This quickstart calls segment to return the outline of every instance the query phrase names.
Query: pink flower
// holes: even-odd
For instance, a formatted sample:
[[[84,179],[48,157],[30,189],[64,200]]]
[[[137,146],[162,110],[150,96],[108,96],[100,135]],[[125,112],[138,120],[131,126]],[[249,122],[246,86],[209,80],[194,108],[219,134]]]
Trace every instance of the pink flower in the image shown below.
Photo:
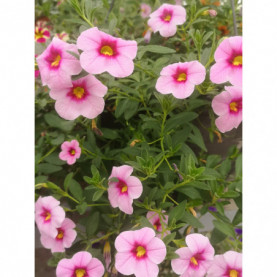
[[[141,181],[137,177],[131,176],[133,169],[131,166],[124,165],[116,168],[115,165],[112,169],[112,172],[109,178],[110,179],[114,177],[118,179],[118,181],[109,181],[108,196],[110,203],[113,208],[119,207],[119,209],[127,214],[133,214],[133,206],[132,208],[133,199],[139,198],[142,193],[143,188]]]
[[[81,149],[77,140],[71,140],[70,142],[68,141],[63,142],[61,146],[62,151],[60,152],[59,157],[62,160],[67,161],[67,164],[70,165],[74,164],[81,154]]]
[[[72,82],[70,87],[58,88],[60,89],[55,88],[51,89],[50,93],[50,97],[57,100],[55,104],[55,108],[58,114],[63,118],[67,120],[73,120],[81,115],[88,118],[92,119],[96,117],[103,112],[105,103],[103,98],[107,91],[107,87],[102,84],[98,79],[91,75],[88,75],[84,77],[79,79]]]
[[[159,269],[157,265],[161,263],[165,259],[166,253],[166,249],[165,245],[161,239],[155,237],[155,233],[153,229],[146,227],[139,230],[133,231],[126,231],[119,234],[115,241],[115,247],[117,251],[115,258],[115,266],[117,270],[121,273],[125,275],[129,275],[133,274],[137,277],[158,277]]]
[[[104,272],[104,267],[102,263],[96,258],[92,258],[91,254],[90,253],[85,251],[82,251],[77,253],[70,259],[63,259],[59,262],[57,266],[56,273],[57,277],[99,277],[103,276]]]
[[[150,15],[151,11],[151,6],[149,6],[149,5],[145,3],[141,3],[140,7],[141,11],[141,16],[144,18],[146,18]]]
[[[48,29],[47,28],[35,27],[35,41],[39,43],[45,43],[47,39],[51,38],[50,37],[50,33]]]
[[[76,231],[72,229],[76,227],[76,226],[73,221],[67,218],[65,218],[61,225],[57,230],[58,233],[56,237],[52,237],[47,234],[43,233],[41,234],[41,238],[40,238],[42,245],[46,248],[51,249],[51,253],[58,252],[65,252],[65,248],[70,248],[77,235]]]
[[[208,272],[207,277],[242,277],[242,254],[234,251],[229,251],[222,255],[216,255],[214,259],[213,265],[209,268]]]
[[[71,79],[71,75],[75,75],[80,73],[82,69],[79,60],[66,51],[70,51],[78,54],[78,51],[76,45],[67,43],[59,39],[54,37],[52,41],[48,46],[44,52],[37,58],[37,61],[40,72],[43,85],[47,85],[51,88],[57,88],[68,87],[72,86]]]
[[[149,43],[151,39],[151,37],[153,30],[150,28],[149,28],[143,33],[144,41],[145,43]]]
[[[150,14],[150,18],[148,21],[148,25],[152,28],[155,33],[159,31],[161,36],[166,37],[170,37],[174,35],[177,31],[177,25],[182,25],[186,20],[186,9],[179,5],[164,4],[157,9],[157,10]]]
[[[211,17],[215,17],[217,15],[217,11],[212,9],[208,10],[208,12]]]
[[[242,89],[239,87],[229,86],[225,86],[225,91],[214,97],[212,103],[212,107],[214,111],[219,117],[215,121],[217,128],[223,133],[229,131],[234,128],[237,128],[242,121]]]
[[[55,34],[55,37],[59,38],[60,40],[65,41],[65,42],[69,40],[69,34],[67,34],[64,30],[63,32]]]
[[[186,243],[188,247],[182,247],[175,252],[179,255],[179,258],[172,260],[171,264],[174,272],[182,277],[203,277],[206,273],[212,262],[214,257],[214,249],[210,243],[208,238],[200,234],[191,234],[186,236]]]
[[[167,66],[163,68],[157,81],[156,86],[157,91],[163,94],[168,94],[172,93],[175,98],[182,99],[189,97],[193,92],[196,84],[197,86],[204,81],[206,73],[205,68],[202,64],[197,61],[192,61],[190,62],[180,63],[175,63]]]
[[[227,82],[228,81],[234,85],[242,86],[242,66],[243,62],[242,55],[242,36],[235,36],[228,38],[224,39],[219,45],[216,51],[214,56],[216,63],[211,67],[210,72],[210,80],[214,83],[218,84]]]
[[[35,219],[37,226],[41,233],[44,233],[52,237],[56,237],[58,234],[57,228],[59,228],[64,220],[65,218],[65,213],[62,207],[59,206],[60,202],[53,197],[52,196],[49,196],[45,197],[39,197],[35,204]]]
[[[182,5],[182,0],[175,0],[175,4],[178,5]]]
[[[161,219],[159,215],[159,214],[155,212],[149,211],[146,216],[149,221],[153,226],[156,231],[160,233],[156,235],[158,236],[157,237],[161,238],[162,235],[163,237],[169,234],[170,234],[170,232],[169,230],[165,230],[168,224],[168,216],[166,215],[161,216]],[[164,232],[163,233],[163,228],[164,228]],[[163,213],[166,211],[162,211]],[[161,222],[162,220],[162,224]],[[164,224],[164,227],[163,226]]]
[[[133,60],[136,56],[137,52],[137,41],[129,41],[114,37],[110,35],[100,31],[95,27],[90,29],[83,31],[77,40],[77,44],[78,48],[84,51],[80,56],[80,61],[83,68],[88,72],[92,74],[99,74],[107,71],[110,74],[115,77],[125,77],[131,75],[134,69],[134,65]]]

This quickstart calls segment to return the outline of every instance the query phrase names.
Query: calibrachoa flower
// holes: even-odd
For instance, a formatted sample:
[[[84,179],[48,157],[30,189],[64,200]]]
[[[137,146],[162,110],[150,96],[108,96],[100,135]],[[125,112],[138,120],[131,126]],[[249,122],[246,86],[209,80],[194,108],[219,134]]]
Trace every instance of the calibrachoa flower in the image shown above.
[[[43,85],[47,85],[51,88],[72,87],[71,75],[75,75],[80,73],[82,69],[79,60],[75,57],[66,51],[70,51],[78,54],[78,51],[76,45],[67,43],[59,39],[54,37],[52,41],[41,55],[37,57],[37,61],[40,72]]]
[[[145,3],[141,3],[140,7],[141,11],[141,16],[144,18],[146,18],[150,15],[151,11],[151,6],[149,6],[149,5]]]
[[[35,204],[35,219],[37,226],[41,233],[46,233],[48,236],[55,237],[59,234],[58,233],[57,228],[59,228],[64,220],[65,218],[65,213],[62,207],[58,206],[60,205],[60,201],[56,200],[55,198],[51,196],[46,196],[48,197],[39,197]]]
[[[150,19],[148,20],[148,24],[156,34],[157,31],[159,31],[161,36],[166,37],[170,37],[174,35],[177,31],[177,25],[182,25],[186,20],[186,9],[179,5],[162,4],[157,10],[150,14]]]
[[[115,266],[117,270],[121,273],[125,275],[129,275],[133,274],[137,277],[158,277],[159,269],[157,265],[161,263],[165,259],[166,253],[166,249],[165,245],[161,239],[155,237],[155,233],[153,229],[146,227],[139,230],[133,231],[126,231],[119,234],[115,241],[115,246],[117,253],[115,257]]]
[[[237,128],[240,124],[242,120],[242,91],[241,87],[225,86],[225,91],[214,97],[212,103],[212,107],[214,111],[219,117],[215,121],[217,128],[223,133],[229,131],[234,128]]]
[[[229,251],[222,255],[216,255],[214,259],[213,265],[209,268],[208,272],[207,277],[242,277],[242,254],[234,251]]]
[[[192,61],[190,62],[180,63],[175,63],[167,66],[163,68],[157,81],[156,86],[157,91],[163,94],[168,94],[172,93],[175,98],[182,99],[189,97],[193,92],[196,84],[197,86],[204,81],[206,73],[205,68],[202,64],[197,61]]]
[[[179,258],[172,260],[171,264],[174,272],[182,277],[203,277],[211,265],[214,257],[214,249],[210,243],[208,238],[200,234],[191,234],[186,236],[186,243],[188,247],[182,247],[175,252],[179,255]]]
[[[156,235],[158,236],[156,237],[161,237],[163,229],[162,226],[163,228],[161,221],[162,220],[164,227],[165,230],[168,224],[168,215],[164,215],[160,218],[158,213],[150,211],[149,211],[146,216],[149,221],[153,226],[156,231],[160,233]],[[164,237],[169,234],[171,233],[169,232],[171,231],[168,230],[164,231],[163,236]],[[166,211],[162,211],[163,213]]]
[[[72,229],[76,227],[75,223],[71,220],[67,218],[65,218],[61,225],[57,230],[58,233],[56,237],[52,237],[47,234],[43,233],[41,235],[40,241],[45,248],[51,249],[51,253],[58,252],[65,252],[65,248],[70,248],[77,235],[76,231]]]
[[[102,84],[102,83],[92,75],[88,75],[84,77],[71,82],[71,87],[59,88],[55,88],[51,89],[50,93],[50,97],[57,100],[55,104],[55,108],[58,114],[63,118],[69,120],[73,120],[81,115],[88,118],[92,119],[96,117],[103,112],[105,103],[103,98],[107,91],[107,87]]]
[[[58,264],[56,269],[56,273],[57,277],[102,277],[104,273],[104,267],[102,263],[96,258],[93,258],[90,253],[85,251],[82,251],[77,253],[70,259],[62,259]]]
[[[143,34],[144,41],[145,43],[149,43],[151,39],[151,36],[153,31],[149,26],[147,30],[146,28],[146,32],[145,30]]]
[[[66,141],[62,143],[61,147],[62,151],[60,152],[59,157],[62,160],[67,161],[67,164],[71,165],[75,163],[78,158],[80,157],[81,153],[81,149],[77,140],[73,140],[71,141]]]
[[[127,214],[133,214],[133,206],[132,208],[133,199],[139,198],[142,193],[143,188],[141,181],[137,177],[131,176],[133,169],[131,166],[124,165],[119,167],[113,167],[109,179],[115,177],[119,181],[109,181],[108,196],[110,203],[113,208],[119,207],[119,209]]]
[[[50,33],[48,29],[47,28],[35,27],[35,41],[39,43],[45,43],[47,39],[51,38],[50,37]]]
[[[117,38],[103,32],[99,31],[97,27],[96,27],[83,31],[77,40],[77,44],[78,48],[84,51],[80,56],[80,62],[83,68],[88,72],[92,74],[99,74],[107,71],[110,74],[115,77],[125,77],[131,75],[134,69],[134,65],[133,60],[136,56],[137,52],[137,41],[125,40]]]
[[[64,30],[63,32],[55,34],[55,37],[59,38],[61,40],[65,41],[65,42],[69,40],[69,34],[67,34]]]
[[[224,83],[228,81],[234,85],[242,86],[242,66],[243,62],[242,55],[242,36],[235,36],[233,37],[227,38],[222,41],[215,52],[214,56],[216,63],[211,67],[210,74],[210,78],[212,82],[217,84]]]

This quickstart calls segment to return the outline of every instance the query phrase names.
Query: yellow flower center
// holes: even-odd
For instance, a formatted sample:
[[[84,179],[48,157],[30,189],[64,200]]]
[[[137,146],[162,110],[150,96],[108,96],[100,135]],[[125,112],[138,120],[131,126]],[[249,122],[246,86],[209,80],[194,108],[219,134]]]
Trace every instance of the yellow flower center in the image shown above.
[[[83,96],[85,92],[83,88],[81,87],[75,87],[73,90],[73,94],[79,99],[81,99]],[[74,151],[74,155],[75,153],[75,151],[73,150],[71,151]]]
[[[45,221],[46,221],[50,220],[51,216],[52,215],[48,212],[46,212],[45,215]]]
[[[180,81],[185,81],[187,79],[187,75],[184,73],[180,73],[177,78],[177,81],[182,82]]]
[[[138,246],[136,249],[136,256],[139,257],[139,258],[144,256],[146,252],[145,248],[141,246]]]
[[[126,184],[121,187],[121,192],[123,193],[127,191],[128,189],[127,185]]]
[[[171,19],[171,15],[167,15],[164,17],[164,21],[165,21],[169,22]]]
[[[70,154],[73,155],[76,153],[74,149],[72,149],[71,151],[70,149]]]
[[[43,37],[43,32],[41,31],[37,31],[35,35],[36,39],[44,38]]]
[[[242,56],[237,56],[233,59],[233,63],[232,61],[233,65],[237,66],[242,65],[243,60],[242,62]]]
[[[102,54],[108,56],[112,56],[114,54],[113,50],[110,46],[106,45],[107,46],[103,46],[100,51],[101,53]]]
[[[232,277],[237,277],[238,276],[238,272],[236,270],[232,270],[229,272],[229,276]]]
[[[56,238],[58,239],[62,239],[64,235],[64,232],[62,230],[58,230],[58,234]]]
[[[83,269],[76,269],[75,272],[75,276],[78,277],[83,277],[86,273],[87,272]]]
[[[228,105],[230,106],[230,110],[236,112],[238,112],[238,103],[236,102],[232,102]]]
[[[52,67],[56,67],[59,66],[60,60],[61,60],[61,56],[59,55],[57,55],[53,62],[51,64]]]
[[[195,257],[193,257],[190,259],[191,263],[192,263],[197,266],[198,264],[197,259],[196,261]]]
[[[153,226],[156,231],[157,229],[157,225],[155,223]]]

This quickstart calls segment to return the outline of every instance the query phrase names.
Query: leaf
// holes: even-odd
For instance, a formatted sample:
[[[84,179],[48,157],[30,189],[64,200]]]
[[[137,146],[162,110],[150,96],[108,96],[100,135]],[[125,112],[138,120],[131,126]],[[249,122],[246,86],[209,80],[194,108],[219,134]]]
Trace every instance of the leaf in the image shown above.
[[[62,119],[58,116],[50,113],[46,114],[45,113],[44,118],[45,120],[49,126],[61,129],[62,131],[66,131],[67,132],[72,130],[74,126],[74,121],[67,121]]]
[[[190,213],[185,211],[182,217],[182,221],[187,223],[192,226],[196,228],[204,228],[203,224],[195,217]]]
[[[73,177],[74,173],[72,172],[68,174],[67,173],[66,179],[65,177],[64,184],[63,185],[66,192],[68,191],[68,188],[71,181]]]
[[[165,245],[169,244],[173,239],[174,241],[175,235],[176,237],[176,232],[174,232],[170,234],[163,238],[163,243],[164,241]]]
[[[220,173],[225,177],[230,172],[232,164],[230,158],[229,160],[228,158],[224,160],[221,165],[219,169]]]
[[[213,223],[215,227],[216,228],[220,231],[228,236],[233,237],[231,238],[236,238],[236,236],[233,226],[227,223],[219,221],[214,220]]]
[[[236,178],[241,177],[242,175],[242,155],[240,154],[237,158],[235,164],[235,174]]]
[[[213,168],[220,163],[221,160],[221,156],[219,155],[209,155],[207,158],[206,163],[206,167]]]
[[[105,191],[103,190],[97,190],[94,194],[92,200],[95,201],[99,200]]]
[[[201,199],[201,195],[199,194],[198,190],[194,189],[196,188],[190,187],[182,187],[184,188],[180,188],[176,190],[186,195],[192,199]]]
[[[42,173],[45,174],[49,174],[57,172],[63,169],[62,168],[61,166],[60,166],[47,163],[42,163],[37,165],[37,170]]]
[[[138,49],[138,53],[137,55],[138,59],[141,59],[145,52],[149,52],[163,54],[169,54],[176,53],[176,50],[166,47],[158,45],[148,45],[146,46],[139,46]]]
[[[96,231],[97,231],[99,224],[99,214],[100,216],[99,212],[95,212],[95,213],[92,214],[94,215],[91,215],[87,218],[86,231],[88,238],[92,238]]]
[[[76,208],[80,215],[84,214],[88,206],[86,202],[82,202],[82,203],[76,206]]]
[[[170,119],[166,121],[165,128],[165,132],[167,132],[176,127],[180,125],[184,125],[188,122],[189,122],[198,117],[198,114],[193,112],[183,112],[176,115],[173,115]]]
[[[69,184],[69,190],[74,197],[78,200],[81,201],[83,197],[83,191],[80,184],[76,181],[73,178]]]
[[[211,234],[211,240],[210,240],[212,245],[217,244],[224,240],[224,239],[228,236],[217,229],[215,227]]]
[[[172,209],[169,213],[169,226],[174,218],[176,222],[181,219],[185,211],[187,201],[185,199],[184,201],[179,204],[179,205]]]
[[[242,221],[242,214],[241,210],[238,210],[236,214],[233,219],[232,224],[236,226],[237,225],[239,225]]]
[[[193,131],[194,134],[191,133],[189,136],[190,142],[197,145],[198,146],[203,150],[206,152],[207,152],[207,149],[205,145],[203,137],[200,131],[197,127],[193,126],[192,125]]]
[[[235,198],[240,196],[240,193],[239,193],[235,191],[230,191],[223,193],[221,196],[221,198]]]

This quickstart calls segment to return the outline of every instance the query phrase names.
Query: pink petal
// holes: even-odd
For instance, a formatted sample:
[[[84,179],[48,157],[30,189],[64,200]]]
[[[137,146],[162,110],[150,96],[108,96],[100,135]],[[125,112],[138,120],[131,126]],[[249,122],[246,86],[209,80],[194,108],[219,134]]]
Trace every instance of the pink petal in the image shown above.
[[[137,53],[137,49],[138,49],[136,41],[126,40],[125,40],[118,38],[117,41],[117,47],[120,54],[125,56],[130,59],[134,59],[136,57]]]
[[[95,27],[84,31],[81,33],[77,40],[77,46],[78,48],[83,50],[84,51],[97,50],[101,43],[101,36],[99,36],[100,31],[99,31],[97,27]]]
[[[63,242],[61,241],[55,241],[55,242],[52,247],[51,250],[52,253],[61,252],[65,252],[65,247],[64,249]]]
[[[170,37],[175,35],[177,31],[177,29],[176,25],[172,22],[168,23],[166,23],[161,26],[159,30],[161,36],[166,37]]]
[[[44,247],[50,249],[52,248],[55,243],[55,239],[51,237],[44,233],[42,233],[40,239],[40,241],[43,246]]]
[[[214,254],[214,250],[210,243],[208,238],[200,234],[191,234],[186,237],[186,243],[193,255],[198,253],[202,253],[202,256],[206,257],[204,258],[206,259],[211,258],[209,259],[213,259]]]
[[[135,240],[143,245],[148,245],[149,242],[155,237],[155,233],[153,229],[148,227],[145,227],[139,230],[135,231],[134,236],[134,238]]]
[[[129,176],[126,180],[126,181],[128,188],[128,194],[131,198],[136,199],[140,197],[142,193],[143,189],[141,181],[136,177],[132,176]]]
[[[241,88],[242,84],[242,67],[233,67],[230,73],[229,78],[230,83],[236,86],[240,86]]]
[[[83,251],[76,253],[72,258],[72,264],[73,262],[75,266],[82,267],[88,266],[88,265],[90,262],[92,258],[91,254],[89,252],[85,251]]]
[[[227,114],[221,116],[215,120],[215,123],[217,127],[220,131],[220,132],[224,133],[229,131],[233,129],[233,128],[237,128],[241,122],[242,118],[242,114],[240,113],[236,116],[237,115]]]
[[[118,207],[118,203],[120,194],[118,188],[117,189],[116,185],[112,184],[110,186],[109,184],[108,193],[108,198],[112,207],[114,208]]]
[[[117,177],[118,177],[123,180],[125,180],[132,174],[133,170],[133,168],[132,167],[127,165],[122,165],[124,166],[116,167],[117,171]]]
[[[159,272],[159,270],[158,266],[154,263],[153,263],[147,259],[141,259],[136,261],[135,270],[134,274],[135,274],[136,277],[157,277]]]
[[[134,245],[134,231],[127,231],[120,233],[117,237],[115,241],[115,247],[118,252],[129,252],[133,249]]]
[[[173,270],[176,274],[183,274],[188,268],[190,263],[190,259],[192,256],[192,254],[188,247],[184,247],[179,249],[176,251],[176,254],[178,254],[180,258],[174,259],[171,261],[171,265]]]
[[[87,272],[89,276],[90,277],[102,277],[105,271],[103,264],[97,259],[93,257],[87,266]]]
[[[83,52],[80,56],[80,62],[82,67],[88,72],[92,74],[98,74],[102,73],[106,71],[106,67],[107,59],[99,54],[97,51],[93,51],[89,52]]]
[[[133,59],[128,58],[125,56],[121,55],[121,56],[116,57],[113,61],[107,64],[107,70],[105,70],[111,74],[111,75],[115,77],[120,78],[126,77],[132,74],[134,69],[134,64],[132,60]]]
[[[183,99],[189,97],[193,92],[195,88],[195,85],[191,83],[191,82],[187,80],[185,83],[178,84],[172,93],[175,98],[179,99]]]
[[[152,262],[156,264],[158,264],[162,262],[165,258],[166,254],[166,247],[162,240],[155,237],[147,244],[147,255]]]
[[[55,104],[55,109],[59,116],[67,120],[73,120],[80,116],[81,115],[78,109],[71,108],[72,104],[71,98],[65,97],[62,99],[58,99]]]
[[[135,272],[136,260],[132,253],[127,252],[123,253],[117,253],[115,257],[115,266],[117,270],[121,273],[125,275],[129,275]]]
[[[133,209],[132,205],[133,201],[127,194],[124,194],[120,195],[118,202],[118,205],[119,209],[127,214],[131,214],[133,213]]]
[[[194,62],[190,62],[187,71],[187,75],[188,73],[187,79],[192,83],[196,85],[200,84],[201,83],[205,80],[206,71],[204,66],[200,63],[196,61],[192,61]]]
[[[227,269],[227,265],[225,260],[223,256],[224,255],[216,255],[214,258],[213,264],[211,266],[208,270],[207,275],[207,277],[217,277],[224,276],[224,273],[225,275]]]
[[[72,277],[72,276],[74,272],[75,265],[76,264],[72,263],[71,259],[62,259],[58,264],[56,269],[56,273],[57,277]]]
[[[72,156],[73,157],[69,157],[67,160],[67,164],[70,165],[74,164],[76,161],[76,157]]]
[[[232,98],[229,92],[225,91],[224,91],[218,95],[215,96],[212,101],[212,107],[215,113],[215,114],[219,115],[223,115],[227,113],[229,113],[230,109],[229,105],[230,105]]]
[[[225,260],[229,267],[236,269],[241,269],[242,267],[242,254],[234,251],[228,251],[223,255]]]
[[[215,52],[214,57],[216,62],[218,62],[222,60],[229,60],[232,55],[233,51],[233,48],[231,46],[228,38],[224,39],[223,40],[219,45]]]
[[[160,76],[158,79],[155,87],[157,91],[163,94],[168,94],[173,93],[172,86],[173,88],[173,81],[171,76]]]
[[[86,82],[87,89],[92,91],[92,93],[94,96],[103,97],[106,95],[107,91],[107,87],[104,85],[97,79],[93,76],[91,75],[87,75],[87,76],[83,78]]]
[[[231,65],[224,61],[222,62],[218,62],[211,67],[210,72],[210,79],[213,83],[220,84],[229,81],[229,78],[231,70]]]
[[[153,224],[158,220],[159,220],[159,216],[156,212],[148,211],[146,216],[150,223]]]

